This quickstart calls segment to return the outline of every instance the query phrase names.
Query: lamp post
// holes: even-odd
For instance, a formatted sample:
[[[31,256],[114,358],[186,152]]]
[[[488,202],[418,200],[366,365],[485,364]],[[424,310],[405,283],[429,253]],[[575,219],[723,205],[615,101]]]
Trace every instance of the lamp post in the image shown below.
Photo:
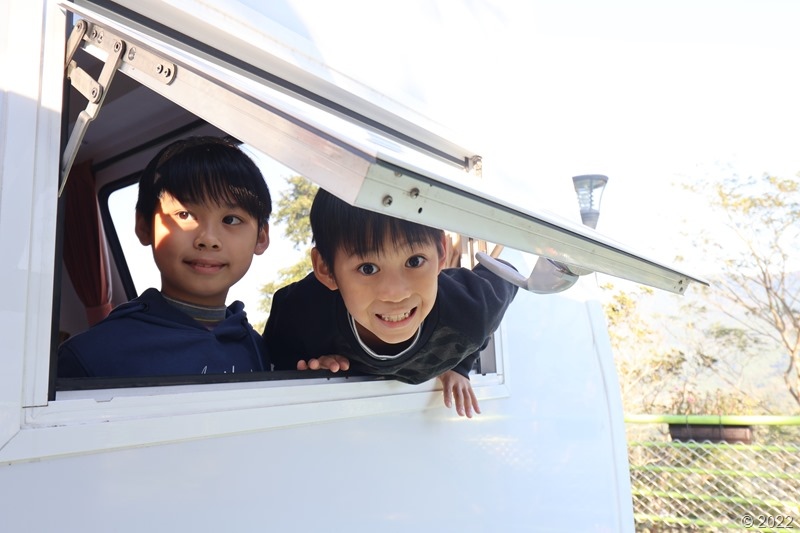
[[[581,217],[583,224],[596,230],[600,212],[600,204],[604,188],[608,181],[608,177],[604,175],[591,174],[593,175],[582,175],[573,177],[573,183],[578,199]]]

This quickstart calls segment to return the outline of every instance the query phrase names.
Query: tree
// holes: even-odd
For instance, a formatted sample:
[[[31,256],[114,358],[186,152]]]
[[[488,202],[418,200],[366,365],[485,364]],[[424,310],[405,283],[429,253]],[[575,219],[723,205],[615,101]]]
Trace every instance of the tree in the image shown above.
[[[663,339],[639,310],[640,299],[652,295],[652,291],[644,286],[633,292],[618,291],[612,284],[605,284],[602,288],[607,291],[614,291],[604,307],[608,322],[609,334],[619,376],[625,413],[660,413],[659,400],[674,384],[675,378],[681,373],[682,365],[686,361],[684,352],[670,346],[665,349]]]
[[[643,311],[642,306],[647,305],[664,308],[666,303],[674,303],[679,300],[664,301],[649,288],[643,287],[627,291],[621,290],[609,283],[601,287],[610,294],[604,306],[608,321],[609,335],[619,376],[625,412],[653,414],[750,414],[769,409],[768,402],[755,384],[745,380],[751,363],[759,354],[759,343],[746,337],[741,330],[703,321],[706,312],[694,301],[682,302],[669,314]]]
[[[734,175],[725,179],[700,184],[696,181],[685,187],[700,194],[708,208],[700,227],[696,224],[691,232],[694,242],[694,254],[714,266],[709,288],[696,288],[680,298],[643,289],[610,292],[606,307],[612,344],[620,377],[626,412],[692,414],[736,414],[784,412],[800,405],[800,318],[798,307],[800,285],[800,187],[797,181],[770,177],[742,179]],[[672,313],[663,316],[642,312],[649,307],[663,308],[667,301]]]
[[[318,187],[309,180],[297,174],[286,179],[291,188],[282,193],[272,223],[285,225],[283,235],[293,243],[295,249],[305,251],[301,259],[293,265],[279,270],[277,279],[263,285],[260,290],[262,297],[260,305],[261,310],[269,312],[274,294],[279,288],[303,278],[312,270],[310,258],[311,238],[311,229],[308,217],[312,203]],[[263,324],[258,324],[257,329],[263,330]]]
[[[721,272],[706,291],[710,303],[737,324],[752,339],[771,341],[780,347],[785,356],[782,375],[785,386],[797,405],[800,406],[800,281],[800,183],[795,179],[784,179],[768,175],[758,179],[751,177],[742,179],[735,175],[720,181],[703,186],[692,185],[690,189],[703,192],[709,197],[711,209],[724,220],[724,233],[701,231],[699,241],[704,250],[718,258]]]

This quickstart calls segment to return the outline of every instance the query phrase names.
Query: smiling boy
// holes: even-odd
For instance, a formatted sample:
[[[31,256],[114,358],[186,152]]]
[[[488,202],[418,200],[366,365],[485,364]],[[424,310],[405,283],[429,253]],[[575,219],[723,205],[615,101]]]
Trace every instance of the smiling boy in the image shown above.
[[[390,376],[407,383],[418,384],[438,376],[443,380],[445,404],[449,407],[454,400],[459,415],[472,416],[472,411],[481,412],[467,376],[480,352],[487,344],[516,293],[516,287],[496,276],[480,265],[473,270],[462,268],[446,268],[446,242],[443,231],[353,207],[320,188],[311,208],[310,219],[315,247],[312,251],[313,274],[276,292],[264,334],[276,370],[327,368],[334,371],[347,368],[371,374]]]
[[[150,246],[161,277],[161,290],[149,289],[140,296],[114,309],[108,317],[87,331],[68,340],[60,347],[58,375],[62,377],[103,376],[144,376],[237,373],[269,370],[263,340],[248,322],[241,301],[226,307],[227,291],[248,272],[254,255],[262,254],[269,246],[268,219],[271,209],[271,198],[263,177],[253,161],[234,144],[215,137],[194,137],[173,143],[162,150],[148,165],[140,177],[135,231],[142,245]]]

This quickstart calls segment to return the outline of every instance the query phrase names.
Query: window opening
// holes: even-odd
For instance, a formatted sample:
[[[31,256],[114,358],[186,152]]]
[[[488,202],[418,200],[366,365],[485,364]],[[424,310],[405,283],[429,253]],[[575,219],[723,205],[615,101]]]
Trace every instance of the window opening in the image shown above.
[[[160,275],[153,261],[150,248],[140,244],[134,232],[139,170],[103,186],[99,193],[101,213],[114,264],[126,290],[126,300],[135,297],[148,288],[160,286]],[[59,379],[56,384],[57,391],[170,386],[175,385],[311,379],[339,377],[323,371],[312,372],[279,371],[262,373],[195,376],[156,376],[144,378],[81,378]],[[261,299],[259,287],[275,275],[279,269],[296,263],[305,250],[296,250],[283,236],[283,227],[271,221],[271,253],[264,256],[272,276],[254,262],[247,276],[232,288],[227,301],[243,300],[249,317],[254,316]],[[273,202],[277,203],[288,188],[288,178],[295,173],[252,147],[243,144],[243,149],[258,165],[267,182],[273,197]],[[475,366],[474,373],[495,373],[496,367],[493,338]],[[345,379],[371,380],[378,381],[387,379],[380,376],[361,376],[351,371]],[[158,146],[147,145],[144,149],[156,150]],[[102,169],[107,163],[101,163],[96,167]],[[250,319],[254,323],[261,318]],[[184,137],[183,133],[174,138]]]
[[[90,103],[71,118],[74,125],[65,149],[63,171],[68,172],[71,162],[99,155],[84,148],[98,143],[90,142],[94,130],[102,131],[105,123],[113,123],[113,116],[109,117],[109,103],[104,114],[99,113],[101,103],[114,101],[117,96],[137,90],[138,84],[125,76],[117,77],[111,87],[112,67],[132,75],[137,68],[148,67],[155,71],[170,70],[169,75],[154,82],[148,78],[148,85],[168,85],[175,79],[178,66],[154,55],[134,43],[126,43],[116,34],[97,24],[78,21],[68,41],[69,52],[66,71],[72,82],[72,100],[77,92]],[[148,288],[160,286],[160,276],[153,262],[150,249],[139,244],[134,231],[138,173],[142,168],[137,168],[101,188],[99,195],[104,228],[119,283],[125,296],[116,303],[134,298]],[[122,387],[134,387],[181,383],[212,383],[239,381],[314,378],[326,371],[314,372],[278,372],[267,375],[251,375],[244,379],[240,375],[218,376],[196,376],[138,379],[121,378],[107,379],[59,379],[55,385],[56,390],[73,390]],[[136,146],[114,154],[101,153],[102,158],[92,169],[98,173],[110,173],[108,169],[150,148],[153,154],[159,144],[190,134],[195,127],[209,124],[186,109],[182,109],[185,124],[149,140],[137,138]],[[265,178],[280,174],[284,177],[296,174],[251,146],[245,149],[260,165]],[[259,295],[244,295],[241,290],[248,280],[244,279],[232,288],[228,302],[238,299],[244,301],[249,316],[258,315]],[[268,266],[274,271],[281,266],[275,259],[278,255],[274,251],[286,242],[279,237],[280,229],[276,227],[272,229],[272,244],[264,258],[269,258]],[[271,277],[257,263],[257,257],[246,278],[256,278],[262,284]],[[351,151],[329,134],[316,130],[319,139],[347,153]],[[339,168],[331,168],[326,171],[330,177],[340,172],[347,175],[353,172],[346,161],[338,160]],[[280,197],[281,187],[267,179],[274,201]],[[282,120],[294,121],[282,113],[266,108]],[[304,145],[324,149],[318,142],[306,140]],[[315,165],[330,165],[329,161],[314,160]],[[479,362],[478,370],[495,367]],[[381,145],[393,148],[394,144],[386,139]],[[363,161],[363,155],[357,155],[351,162]],[[183,92],[178,100],[191,101]],[[267,319],[264,312],[262,319],[251,320],[254,324]],[[66,181],[63,177],[59,186],[63,191]],[[169,103],[173,108],[181,109],[181,104]],[[166,103],[170,97],[156,96]],[[314,132],[304,125],[302,131]],[[377,381],[385,378],[369,376]],[[78,59],[85,68],[78,66]]]
[[[70,35],[66,71],[76,91],[89,102],[77,116],[64,153],[64,174],[77,154],[90,158],[94,155],[84,147],[89,121],[95,121],[101,103],[106,113],[120,80],[131,79],[143,91],[152,92],[168,113],[179,111],[180,124],[165,119],[161,131],[152,124],[148,140],[198,119],[257,148],[355,206],[492,241],[572,265],[585,265],[592,269],[679,292],[694,279],[625,250],[593,232],[542,213],[531,212],[501,203],[467,185],[467,174],[390,136],[384,136],[325,108],[318,107],[292,93],[276,88],[257,66],[245,68],[218,55],[206,56],[188,41],[172,41],[180,36],[166,37],[150,26],[130,28],[130,21],[96,15],[70,3],[71,8],[85,16],[86,26]],[[131,206],[124,229],[111,219],[109,234],[116,230],[118,239],[132,239],[133,210]],[[101,72],[96,76],[77,64],[81,54],[95,58]],[[125,292],[134,295],[155,282],[131,281]],[[114,203],[130,195],[135,188],[115,193]],[[464,167],[481,167],[477,157]],[[111,138],[104,141],[125,144],[126,139]],[[116,77],[110,88],[113,71],[127,75]],[[99,120],[114,125],[113,120],[100,115]],[[250,311],[258,304],[246,302]],[[117,124],[114,133],[124,134]],[[273,244],[281,241],[273,235]]]

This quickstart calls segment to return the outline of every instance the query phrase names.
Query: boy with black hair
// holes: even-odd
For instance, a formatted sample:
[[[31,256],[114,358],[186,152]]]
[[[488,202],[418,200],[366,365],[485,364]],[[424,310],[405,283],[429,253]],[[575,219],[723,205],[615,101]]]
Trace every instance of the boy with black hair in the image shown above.
[[[445,405],[449,407],[454,400],[459,415],[472,416],[472,410],[480,412],[468,375],[481,350],[485,347],[515,295],[517,288],[479,265],[473,270],[462,268],[445,268],[447,241],[443,231],[351,206],[320,188],[311,207],[310,219],[315,247],[311,251],[314,272],[303,279],[276,292],[264,334],[276,370],[327,368],[332,371],[352,369],[370,374],[389,376],[410,384],[417,384],[438,376],[443,380]]]
[[[148,289],[140,296],[114,309],[107,318],[85,332],[66,341],[59,349],[58,372],[59,377],[116,377],[238,373],[270,370],[262,338],[249,324],[241,302],[237,301],[226,307],[227,290],[249,270],[254,255],[261,255],[269,245],[268,220],[271,210],[270,192],[256,164],[233,143],[216,137],[193,137],[172,143],[163,149],[151,160],[140,177],[135,231],[142,245],[151,246],[154,259],[161,275],[161,290]]]

